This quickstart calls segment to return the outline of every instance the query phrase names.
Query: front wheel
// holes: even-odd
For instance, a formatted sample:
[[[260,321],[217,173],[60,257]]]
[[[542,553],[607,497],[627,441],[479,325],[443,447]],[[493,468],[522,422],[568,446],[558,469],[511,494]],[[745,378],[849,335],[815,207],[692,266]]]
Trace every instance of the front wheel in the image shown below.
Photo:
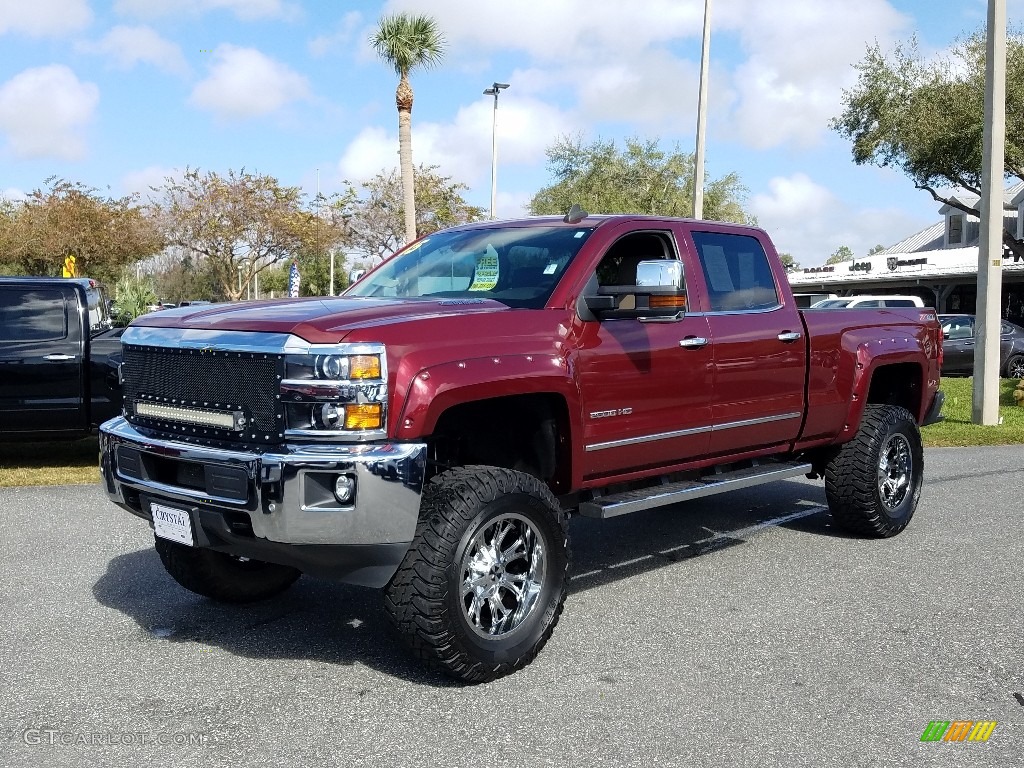
[[[526,666],[547,642],[561,613],[565,597],[568,555],[566,516],[544,482],[520,471],[477,466],[452,469],[433,478],[425,489],[420,520],[410,549],[385,592],[385,611],[414,654],[441,667],[448,674],[471,684],[490,681]]]
[[[1012,379],[1024,379],[1024,355],[1019,354],[1015,354],[1008,359],[1005,365],[1005,377]]]
[[[208,549],[191,547],[155,536],[155,548],[167,572],[182,586],[195,593],[220,602],[233,603],[244,603],[258,601],[282,592],[298,579],[301,574],[299,570],[286,566],[234,556]]]
[[[867,405],[856,438],[842,446],[825,471],[826,496],[834,519],[839,526],[851,531],[877,537],[891,537],[903,530],[911,520],[919,499],[923,476],[923,449],[919,429],[912,415],[905,408],[886,405]]]

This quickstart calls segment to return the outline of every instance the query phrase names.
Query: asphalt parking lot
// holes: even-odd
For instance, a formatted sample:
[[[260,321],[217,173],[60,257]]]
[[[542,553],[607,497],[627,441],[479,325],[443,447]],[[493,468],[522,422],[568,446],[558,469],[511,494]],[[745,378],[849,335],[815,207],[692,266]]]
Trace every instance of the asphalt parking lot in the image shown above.
[[[145,766],[294,765],[336,766],[1010,766],[1024,762],[1024,682],[1022,482],[1024,448],[928,449],[925,487],[915,519],[902,535],[884,542],[848,537],[831,529],[821,483],[791,481],[605,521],[573,519],[574,578],[561,622],[540,657],[523,672],[482,687],[460,687],[409,658],[385,626],[377,592],[303,577],[287,594],[259,605],[227,608],[183,591],[162,571],[147,526],[108,503],[97,486],[0,489],[0,579],[5,620],[0,623],[0,733],[9,743],[0,752],[2,766]],[[988,742],[921,742],[922,732],[933,721],[997,721]]]

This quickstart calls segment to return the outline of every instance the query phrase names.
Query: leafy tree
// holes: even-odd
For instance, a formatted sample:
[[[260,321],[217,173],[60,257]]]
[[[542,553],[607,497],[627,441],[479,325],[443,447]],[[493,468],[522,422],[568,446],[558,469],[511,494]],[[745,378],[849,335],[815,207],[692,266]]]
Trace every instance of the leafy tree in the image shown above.
[[[347,225],[350,245],[354,252],[363,254],[371,260],[387,258],[404,244],[402,234],[404,215],[403,189],[401,180],[393,170],[379,172],[373,179],[360,185],[359,190],[350,184],[347,193],[341,196],[338,204]],[[415,192],[416,228],[421,236],[438,230],[484,218],[484,209],[469,205],[462,196],[467,186],[437,172],[437,167],[420,165],[415,172]]]
[[[213,275],[207,260],[197,258],[190,252],[177,246],[167,249],[160,259],[156,260],[160,265],[155,275],[154,284],[159,296],[175,303],[190,300],[225,300],[221,287]]]
[[[858,163],[899,169],[910,178],[917,188],[927,192],[937,201],[980,217],[980,210],[938,190],[961,188],[981,197],[981,187],[986,45],[985,31],[977,32],[956,44],[946,56],[927,58],[920,53],[915,38],[898,46],[887,56],[877,44],[870,46],[864,59],[855,65],[859,73],[857,85],[843,93],[843,112],[831,121],[831,127],[852,142],[853,160]],[[1007,36],[1007,60],[1005,176],[1024,180],[1024,37],[1018,32]],[[1024,251],[1009,232],[1004,231],[1003,244],[1024,256]]]
[[[345,239],[344,226],[330,214],[333,209],[328,206],[323,217],[303,206],[303,195],[297,187],[284,187],[272,176],[230,171],[225,177],[213,172],[202,173],[189,168],[181,180],[169,178],[163,189],[165,197],[160,205],[162,227],[168,242],[185,250],[196,261],[204,264],[223,297],[234,301],[245,295],[256,275],[304,251],[330,248]]]
[[[77,274],[92,277],[111,284],[116,282],[125,265],[157,253],[165,244],[150,216],[138,203],[135,195],[118,198],[102,196],[97,190],[80,183],[53,177],[46,180],[47,188],[34,190],[25,201],[7,202],[0,208],[0,251],[7,270],[27,275],[60,276],[66,257],[75,256]]]
[[[116,283],[114,304],[116,308],[115,321],[118,325],[126,325],[137,317],[147,312],[149,306],[159,301],[150,277],[143,278],[127,269]]]
[[[800,264],[795,261],[791,254],[787,253],[780,253],[779,256],[780,260],[784,267],[787,273],[798,271],[800,268]]]
[[[854,256],[852,249],[845,245],[838,248],[825,262],[827,265],[831,265],[845,262],[853,260]]]
[[[439,63],[443,56],[445,41],[434,19],[430,16],[399,13],[380,18],[377,30],[371,39],[371,44],[379,56],[394,69],[400,79],[396,91],[396,103],[399,121],[399,149],[403,191],[405,242],[411,242],[417,237],[414,191],[414,173],[411,144],[411,116],[414,98],[413,90],[409,81],[409,72],[418,67],[430,67]]]
[[[330,296],[330,276],[331,256],[330,252],[305,251],[298,254],[296,258],[301,276],[300,285],[300,296]],[[260,278],[260,297],[267,297],[272,293],[278,297],[287,295],[291,261],[265,272]],[[335,271],[334,288],[336,294],[348,286],[348,269],[346,256],[336,251],[334,262]]]
[[[612,140],[598,140],[584,145],[582,138],[559,137],[547,150],[548,169],[554,180],[553,184],[538,191],[530,201],[529,210],[536,215],[566,213],[574,202],[594,213],[629,213],[674,216],[691,216],[693,211],[694,162],[692,155],[681,151],[677,146],[670,151],[661,150],[656,140],[627,139],[621,151]],[[706,184],[704,208],[708,219],[753,224],[753,218],[742,209],[747,191],[734,172]]]
[[[867,255],[871,256],[886,250],[886,247],[880,244],[877,244],[868,251]]]

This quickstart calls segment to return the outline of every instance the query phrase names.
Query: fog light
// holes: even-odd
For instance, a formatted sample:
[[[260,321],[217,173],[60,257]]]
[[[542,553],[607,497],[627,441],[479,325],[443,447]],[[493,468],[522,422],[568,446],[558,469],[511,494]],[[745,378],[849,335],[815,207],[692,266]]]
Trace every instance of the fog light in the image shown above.
[[[350,503],[354,497],[355,493],[355,479],[348,475],[339,475],[335,481],[334,494],[339,502],[345,504]]]

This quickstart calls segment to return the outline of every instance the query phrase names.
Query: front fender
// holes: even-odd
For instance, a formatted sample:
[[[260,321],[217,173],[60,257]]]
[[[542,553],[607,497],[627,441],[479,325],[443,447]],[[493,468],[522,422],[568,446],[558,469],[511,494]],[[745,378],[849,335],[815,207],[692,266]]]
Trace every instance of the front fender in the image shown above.
[[[406,389],[406,397],[397,422],[396,435],[403,440],[429,436],[435,428],[440,415],[453,406],[469,402],[516,395],[553,393],[564,398],[567,404],[571,428],[574,434],[578,433],[581,409],[578,388],[564,359],[554,354],[517,354],[467,359],[437,365],[418,371]]]

